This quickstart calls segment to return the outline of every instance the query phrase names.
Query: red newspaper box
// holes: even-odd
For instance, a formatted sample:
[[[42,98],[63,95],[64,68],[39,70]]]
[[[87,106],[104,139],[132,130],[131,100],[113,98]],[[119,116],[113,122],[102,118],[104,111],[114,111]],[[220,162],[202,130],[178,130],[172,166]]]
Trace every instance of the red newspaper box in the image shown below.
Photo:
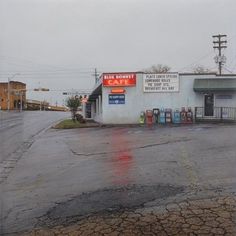
[[[186,123],[193,123],[193,113],[191,107],[188,107],[186,114],[186,121],[187,119]]]
[[[146,110],[146,122],[148,125],[152,125],[153,123],[153,111],[151,110]]]

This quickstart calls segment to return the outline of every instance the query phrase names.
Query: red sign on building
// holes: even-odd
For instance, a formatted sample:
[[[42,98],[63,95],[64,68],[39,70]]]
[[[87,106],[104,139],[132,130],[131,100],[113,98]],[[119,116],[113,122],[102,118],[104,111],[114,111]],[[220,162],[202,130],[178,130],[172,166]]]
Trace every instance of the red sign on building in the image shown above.
[[[107,87],[122,86],[135,86],[136,84],[136,74],[134,73],[111,73],[109,74],[103,74],[103,86]]]

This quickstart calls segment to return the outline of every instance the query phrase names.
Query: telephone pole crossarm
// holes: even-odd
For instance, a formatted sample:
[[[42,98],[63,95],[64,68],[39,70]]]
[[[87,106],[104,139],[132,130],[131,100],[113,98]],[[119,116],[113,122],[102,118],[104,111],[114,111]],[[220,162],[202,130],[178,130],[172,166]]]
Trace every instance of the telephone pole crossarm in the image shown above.
[[[215,56],[215,60],[218,65],[219,71],[219,75],[223,74],[222,73],[222,65],[226,62],[226,58],[223,54],[222,56],[222,49],[226,49],[227,47],[227,40],[224,39],[228,36],[227,35],[223,35],[219,34],[220,35],[214,35],[212,36],[214,40],[213,43],[214,44],[213,47],[214,49],[218,49],[218,54],[219,55]]]

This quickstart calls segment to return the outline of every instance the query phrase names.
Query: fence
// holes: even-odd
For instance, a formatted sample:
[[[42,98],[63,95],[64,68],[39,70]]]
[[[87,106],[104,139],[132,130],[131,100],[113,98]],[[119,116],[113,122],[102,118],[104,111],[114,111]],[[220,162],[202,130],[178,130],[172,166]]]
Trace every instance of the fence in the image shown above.
[[[220,122],[230,121],[235,122],[236,120],[236,108],[234,107],[214,107],[213,110],[213,116],[206,116],[205,113],[205,108],[203,107],[195,107],[195,120],[196,122],[201,121],[222,121]]]

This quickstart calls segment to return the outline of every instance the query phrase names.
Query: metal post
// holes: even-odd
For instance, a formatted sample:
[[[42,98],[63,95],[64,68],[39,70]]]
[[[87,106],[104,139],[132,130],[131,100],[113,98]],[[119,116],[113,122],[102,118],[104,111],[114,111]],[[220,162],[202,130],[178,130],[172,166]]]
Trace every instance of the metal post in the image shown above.
[[[23,92],[20,92],[20,112],[22,112],[22,104],[23,98],[22,100]]]
[[[8,88],[7,101],[7,109],[9,112],[10,108],[10,78],[8,78]]]

